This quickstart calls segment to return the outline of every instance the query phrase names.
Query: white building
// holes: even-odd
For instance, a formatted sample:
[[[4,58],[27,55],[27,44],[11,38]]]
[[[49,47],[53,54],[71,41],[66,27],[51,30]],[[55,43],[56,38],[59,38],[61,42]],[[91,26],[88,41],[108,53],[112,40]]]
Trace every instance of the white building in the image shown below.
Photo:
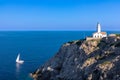
[[[105,32],[101,32],[101,27],[99,22],[97,25],[97,32],[93,33],[93,38],[100,38],[107,37],[107,33]]]

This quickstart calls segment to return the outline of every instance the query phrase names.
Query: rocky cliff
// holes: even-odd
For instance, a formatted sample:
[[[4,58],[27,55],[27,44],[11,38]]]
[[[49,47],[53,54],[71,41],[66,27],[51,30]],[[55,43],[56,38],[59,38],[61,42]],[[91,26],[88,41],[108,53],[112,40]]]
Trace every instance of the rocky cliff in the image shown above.
[[[42,66],[36,71],[30,75],[36,80],[120,80],[120,39],[116,37],[109,37],[107,38],[92,40],[87,40],[89,41],[84,40],[72,41],[65,44],[61,47],[57,54]]]

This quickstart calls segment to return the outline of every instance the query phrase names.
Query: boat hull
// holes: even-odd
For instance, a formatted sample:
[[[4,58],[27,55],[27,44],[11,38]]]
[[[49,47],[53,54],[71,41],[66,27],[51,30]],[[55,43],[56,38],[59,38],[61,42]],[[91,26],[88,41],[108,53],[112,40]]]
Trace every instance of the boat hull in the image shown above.
[[[22,60],[18,60],[20,61],[17,61],[15,62],[21,64],[25,62]]]

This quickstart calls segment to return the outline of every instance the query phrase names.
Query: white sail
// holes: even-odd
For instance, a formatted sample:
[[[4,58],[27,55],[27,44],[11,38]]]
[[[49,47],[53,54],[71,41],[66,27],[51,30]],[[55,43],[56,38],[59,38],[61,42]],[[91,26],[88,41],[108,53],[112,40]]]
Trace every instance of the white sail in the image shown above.
[[[19,53],[16,59],[16,62],[21,64],[25,61],[21,60],[20,59],[20,55]]]
[[[16,62],[19,61],[20,55],[19,53],[16,59]]]

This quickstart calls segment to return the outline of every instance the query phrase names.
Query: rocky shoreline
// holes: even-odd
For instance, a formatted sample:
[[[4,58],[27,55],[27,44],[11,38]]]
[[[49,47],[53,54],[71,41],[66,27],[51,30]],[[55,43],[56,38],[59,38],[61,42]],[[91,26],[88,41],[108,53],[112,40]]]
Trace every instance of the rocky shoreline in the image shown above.
[[[120,39],[117,37],[108,37],[106,38],[99,39],[93,40],[82,40],[72,41],[62,45],[61,47],[54,57],[52,58],[38,69],[30,75],[35,79],[33,80],[120,80]]]

